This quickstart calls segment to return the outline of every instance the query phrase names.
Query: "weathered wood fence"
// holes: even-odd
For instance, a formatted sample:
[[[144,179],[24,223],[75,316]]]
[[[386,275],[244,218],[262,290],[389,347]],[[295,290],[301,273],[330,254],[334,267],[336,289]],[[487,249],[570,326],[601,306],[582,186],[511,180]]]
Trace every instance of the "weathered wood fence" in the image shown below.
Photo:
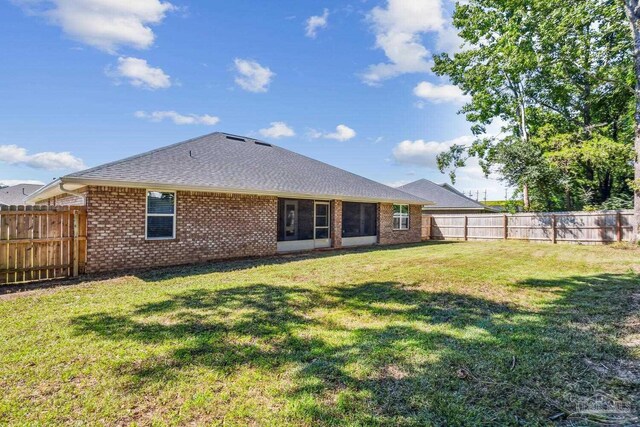
[[[0,211],[0,284],[5,284],[76,276],[84,272],[86,257],[86,211],[84,207],[10,206],[1,206]]]
[[[599,211],[595,212],[564,212],[542,213],[496,214],[483,214],[463,215],[457,214],[423,215],[423,239],[442,240],[518,240],[553,242],[568,242],[588,244],[598,244],[630,241],[632,233],[631,219],[633,215],[632,211]]]

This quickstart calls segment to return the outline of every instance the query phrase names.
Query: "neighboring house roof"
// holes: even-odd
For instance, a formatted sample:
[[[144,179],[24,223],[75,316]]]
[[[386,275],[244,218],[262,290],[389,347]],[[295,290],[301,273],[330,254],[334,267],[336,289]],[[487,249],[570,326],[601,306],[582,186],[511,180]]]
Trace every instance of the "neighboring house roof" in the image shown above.
[[[490,211],[494,210],[466,196],[448,184],[437,184],[426,179],[421,179],[398,187],[398,189],[417,196],[423,198],[430,200],[434,202],[434,206],[428,206],[427,209],[432,210],[476,210],[480,209]]]
[[[147,188],[273,195],[285,197],[302,197],[333,198],[358,201],[371,201],[428,204],[426,200],[282,148],[254,139],[217,132],[68,175],[49,185],[32,197],[35,201],[50,197],[66,190],[71,191],[85,185],[100,185]]]
[[[26,197],[42,187],[42,185],[34,184],[17,184],[17,185],[1,188],[0,189],[0,205],[19,205],[32,204],[25,202]]]

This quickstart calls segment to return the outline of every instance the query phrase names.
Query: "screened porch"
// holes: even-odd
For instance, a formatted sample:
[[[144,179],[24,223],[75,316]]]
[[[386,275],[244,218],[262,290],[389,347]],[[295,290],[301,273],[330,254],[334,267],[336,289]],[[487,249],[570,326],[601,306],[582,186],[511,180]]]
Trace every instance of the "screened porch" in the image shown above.
[[[371,203],[341,202],[342,214],[332,220],[332,210],[335,206],[328,201],[301,199],[278,199],[278,225],[277,248],[279,252],[308,250],[344,246],[370,245],[377,243],[377,204]],[[334,227],[339,231],[341,237],[340,242],[332,242],[332,232]]]

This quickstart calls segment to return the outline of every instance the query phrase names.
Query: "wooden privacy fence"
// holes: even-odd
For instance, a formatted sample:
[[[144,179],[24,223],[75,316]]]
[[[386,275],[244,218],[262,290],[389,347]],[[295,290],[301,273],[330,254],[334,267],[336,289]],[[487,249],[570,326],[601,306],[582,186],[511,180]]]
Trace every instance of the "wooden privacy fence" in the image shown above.
[[[598,211],[596,212],[570,212],[503,214],[484,214],[466,215],[454,214],[432,215],[423,215],[423,238],[437,240],[519,240],[556,242],[570,242],[588,244],[609,243],[631,241],[632,229],[631,220],[633,216],[633,211]]]
[[[0,211],[0,284],[5,284],[76,276],[84,272],[86,257],[86,211],[84,207],[1,206]]]

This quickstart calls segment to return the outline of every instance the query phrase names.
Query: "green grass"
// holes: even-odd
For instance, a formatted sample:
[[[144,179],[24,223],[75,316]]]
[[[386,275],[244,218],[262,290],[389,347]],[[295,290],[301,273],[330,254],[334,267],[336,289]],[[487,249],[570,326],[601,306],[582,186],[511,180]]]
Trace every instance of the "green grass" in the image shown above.
[[[16,295],[5,295],[0,301],[0,424],[179,425],[461,425],[632,424],[640,421],[640,250],[613,247],[486,242],[478,243],[445,243],[337,252],[161,270]]]

